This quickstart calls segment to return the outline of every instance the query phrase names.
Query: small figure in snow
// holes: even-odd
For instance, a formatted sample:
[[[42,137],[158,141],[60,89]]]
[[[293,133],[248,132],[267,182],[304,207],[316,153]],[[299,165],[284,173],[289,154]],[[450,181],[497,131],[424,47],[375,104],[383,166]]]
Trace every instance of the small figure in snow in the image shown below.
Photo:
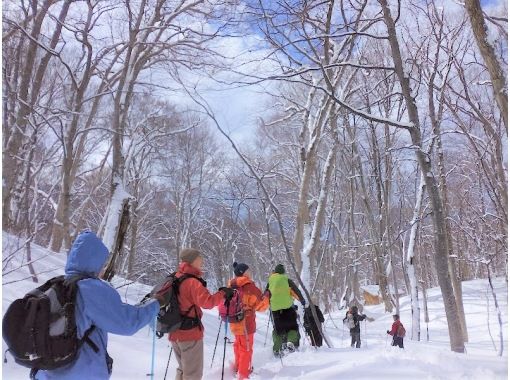
[[[402,323],[401,322],[398,314],[394,314],[396,315],[393,315],[394,322],[391,329],[387,331],[387,334],[393,336],[392,346],[397,346],[401,348],[404,348],[403,343],[403,339],[405,336],[406,331]]]
[[[362,314],[358,314],[358,306],[352,306],[347,313],[345,318],[343,320],[344,324],[348,326],[350,330],[351,340],[351,347],[354,347],[356,344],[356,348],[361,348],[360,327],[360,323],[358,322],[365,320],[366,315]]]
[[[315,322],[313,316],[311,307],[314,306],[317,316],[321,325],[325,320],[323,314],[317,305],[311,305],[305,309],[304,314],[304,328],[306,332],[309,336],[311,340],[313,346],[317,347],[321,347],[323,342],[322,341],[323,339],[320,330],[322,330]]]

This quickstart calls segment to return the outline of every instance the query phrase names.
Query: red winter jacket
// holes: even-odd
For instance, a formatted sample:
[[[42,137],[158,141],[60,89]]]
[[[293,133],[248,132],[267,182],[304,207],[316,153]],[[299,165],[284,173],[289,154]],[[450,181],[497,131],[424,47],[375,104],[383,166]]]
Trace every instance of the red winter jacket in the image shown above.
[[[191,309],[187,316],[192,317],[198,316],[200,319],[203,313],[200,308],[213,309],[224,297],[223,292],[219,291],[212,295],[209,292],[198,279],[192,278],[188,278],[181,283],[179,287],[179,292],[178,299],[181,311],[184,312]],[[203,325],[189,330],[177,330],[169,335],[169,341],[193,341],[203,339]],[[202,272],[188,263],[181,262],[176,277],[180,277],[184,274],[190,274],[198,277],[202,277]],[[195,304],[195,308],[191,307]]]
[[[392,324],[392,327],[389,333],[389,335],[396,336],[397,334],[398,329],[401,324],[402,326],[402,324],[399,319]]]

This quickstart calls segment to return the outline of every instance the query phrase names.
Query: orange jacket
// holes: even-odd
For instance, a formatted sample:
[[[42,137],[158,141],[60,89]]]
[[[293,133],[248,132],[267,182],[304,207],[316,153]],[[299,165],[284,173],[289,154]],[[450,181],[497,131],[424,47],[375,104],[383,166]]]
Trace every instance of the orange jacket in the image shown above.
[[[188,310],[190,310],[187,315],[191,317],[197,316],[201,318],[203,314],[201,308],[211,309],[218,305],[224,298],[223,292],[219,291],[212,295],[202,284],[198,279],[192,278],[188,278],[181,283],[179,287],[179,292],[178,299],[180,308],[183,313]],[[203,325],[189,330],[177,330],[169,335],[169,341],[191,341],[203,339]],[[202,272],[189,264],[181,261],[176,277],[179,277],[186,273],[191,274],[198,277],[202,277]]]
[[[229,286],[235,288],[237,287],[241,289],[243,295],[242,300],[245,316],[241,322],[230,323],[230,328],[233,335],[237,335],[254,334],[256,330],[255,311],[265,311],[269,305],[269,304],[264,298],[261,291],[257,287],[251,279],[245,276],[239,276],[229,281]]]

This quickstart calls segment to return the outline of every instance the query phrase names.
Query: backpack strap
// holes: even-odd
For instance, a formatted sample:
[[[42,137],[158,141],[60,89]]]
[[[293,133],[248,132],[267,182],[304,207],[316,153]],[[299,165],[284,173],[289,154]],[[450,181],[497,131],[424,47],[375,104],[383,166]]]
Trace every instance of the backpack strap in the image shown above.
[[[85,332],[83,336],[79,341],[78,348],[81,348],[84,343],[87,343],[95,353],[99,353],[99,347],[94,343],[90,337],[91,333],[95,330],[96,326],[92,324]],[[77,283],[82,280],[90,278],[95,279],[99,279],[96,277],[85,274],[79,274],[71,276],[66,280],[67,284],[71,286],[72,291],[77,291]]]
[[[207,287],[207,282],[203,279],[202,278],[192,274],[186,273],[183,274],[183,275],[179,277],[175,277],[176,282],[175,280],[177,286],[181,286],[179,285],[185,280],[189,278],[194,278],[198,280],[204,287]],[[176,273],[172,274],[175,275],[175,274]]]
[[[201,320],[198,315],[199,315],[197,307],[194,303],[189,309],[183,312],[183,317],[184,321],[183,324],[186,323],[188,324],[188,329],[192,328],[197,327],[202,331],[203,327]],[[179,288],[183,281],[189,278],[194,278],[198,280],[205,288],[207,285],[206,281],[199,277],[189,273],[185,273],[179,277],[175,277],[174,284],[175,285],[174,289],[177,295],[179,292]],[[189,317],[188,315],[192,309],[195,311],[195,317]],[[171,275],[175,276],[175,272]]]
[[[91,325],[85,332],[83,336],[80,340],[78,345],[79,349],[85,343],[87,343],[92,349],[95,353],[99,353],[99,347],[94,343],[90,337],[90,334],[94,331],[96,326],[95,325]]]

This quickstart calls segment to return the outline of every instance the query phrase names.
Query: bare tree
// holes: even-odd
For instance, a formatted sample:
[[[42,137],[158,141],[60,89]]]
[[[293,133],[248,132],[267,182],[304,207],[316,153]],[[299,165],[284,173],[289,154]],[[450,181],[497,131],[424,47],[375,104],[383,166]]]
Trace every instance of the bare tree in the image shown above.
[[[488,42],[488,29],[485,20],[483,11],[479,0],[465,0],[465,7],[468,14],[473,33],[478,47],[487,67],[491,80],[495,99],[500,110],[500,114],[503,120],[508,134],[508,93],[506,75],[496,55],[494,47]]]

